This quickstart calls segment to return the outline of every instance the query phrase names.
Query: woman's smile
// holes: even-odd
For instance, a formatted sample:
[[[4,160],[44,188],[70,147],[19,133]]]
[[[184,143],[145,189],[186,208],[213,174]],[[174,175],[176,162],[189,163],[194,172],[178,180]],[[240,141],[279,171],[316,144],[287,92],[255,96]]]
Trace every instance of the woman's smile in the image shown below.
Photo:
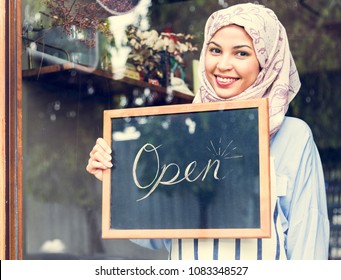
[[[235,82],[239,80],[238,78],[229,77],[225,77],[217,75],[216,76],[216,83],[221,87],[227,87],[234,83]]]
[[[225,99],[233,97],[241,93],[251,86],[255,81],[259,73],[259,65],[253,45],[253,41],[243,28],[236,25],[229,25],[218,30],[208,43],[205,58],[205,62],[206,76],[211,85],[218,96]]]

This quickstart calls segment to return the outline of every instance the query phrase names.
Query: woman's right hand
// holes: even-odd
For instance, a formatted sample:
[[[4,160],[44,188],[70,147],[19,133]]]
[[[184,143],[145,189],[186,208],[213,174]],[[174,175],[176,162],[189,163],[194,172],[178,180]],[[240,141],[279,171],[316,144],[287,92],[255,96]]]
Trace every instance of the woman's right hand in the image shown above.
[[[95,145],[92,149],[89,155],[90,155],[86,169],[90,174],[92,174],[98,179],[102,181],[103,179],[103,171],[105,170],[113,167],[112,161],[112,157],[111,155],[112,151],[110,147],[107,143],[103,138],[98,138]]]

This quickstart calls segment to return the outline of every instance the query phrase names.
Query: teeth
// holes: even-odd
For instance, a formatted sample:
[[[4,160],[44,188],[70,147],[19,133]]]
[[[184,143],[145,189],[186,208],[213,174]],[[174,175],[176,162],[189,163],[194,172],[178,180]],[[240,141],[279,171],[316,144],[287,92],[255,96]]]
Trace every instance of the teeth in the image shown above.
[[[231,83],[235,81],[236,80],[238,79],[233,78],[229,78],[217,77],[217,80],[222,83]]]

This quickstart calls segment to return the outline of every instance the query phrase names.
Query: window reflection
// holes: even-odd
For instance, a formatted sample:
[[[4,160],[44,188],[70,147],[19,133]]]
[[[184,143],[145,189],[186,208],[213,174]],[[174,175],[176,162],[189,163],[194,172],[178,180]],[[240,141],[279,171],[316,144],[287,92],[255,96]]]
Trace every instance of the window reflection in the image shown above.
[[[97,137],[102,135],[103,110],[107,109],[190,103],[195,91],[195,61],[199,55],[199,51],[188,51],[182,57],[183,63],[160,52],[158,56],[152,54],[153,61],[143,61],[149,67],[147,72],[145,64],[140,71],[131,54],[134,46],[128,43],[127,26],[136,26],[141,32],[155,30],[160,34],[164,32],[190,34],[194,36],[193,46],[201,47],[204,23],[209,14],[216,10],[242,1],[190,1],[142,0],[138,1],[72,0],[62,1],[22,0],[22,62],[23,138],[24,258],[112,258],[117,259],[166,258],[166,252],[155,252],[143,249],[127,240],[102,240],[101,235],[101,183],[85,172],[89,152]],[[273,3],[269,1],[257,1],[277,11],[287,28],[292,48],[302,79],[301,93],[292,104],[290,114],[299,116],[306,120],[312,128],[320,150],[326,176],[331,225],[331,239],[330,258],[341,258],[341,235],[339,227],[341,182],[340,155],[340,124],[334,120],[339,113],[340,69],[341,64],[338,47],[340,39],[340,6],[334,5],[328,13],[319,14],[315,12],[328,9],[321,0],[301,1],[311,7],[303,6],[296,1],[284,1]],[[108,5],[106,10],[98,4],[89,10],[87,16],[98,19],[97,24],[79,25],[87,17],[71,18],[80,6],[99,3]],[[61,22],[61,14],[52,14],[46,2],[56,6],[65,1],[65,12],[73,11]],[[113,15],[114,8],[113,3],[139,4],[129,13],[123,14],[122,8]],[[132,136],[138,137],[133,125],[114,137]],[[197,124],[188,118],[185,125],[189,133],[195,133]],[[166,119],[162,125],[165,130],[172,124]],[[167,58],[159,69],[156,65]],[[139,122],[147,121],[141,118]]]

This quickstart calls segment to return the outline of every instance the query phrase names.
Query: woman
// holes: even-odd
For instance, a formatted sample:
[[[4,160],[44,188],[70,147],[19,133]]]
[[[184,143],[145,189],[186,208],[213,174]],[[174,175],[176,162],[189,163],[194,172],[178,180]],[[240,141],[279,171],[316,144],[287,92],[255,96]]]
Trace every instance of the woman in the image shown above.
[[[260,5],[252,4],[239,4],[213,13],[206,22],[204,43],[200,58],[199,69],[200,88],[194,99],[194,103],[257,98],[268,98],[270,110],[270,137],[272,205],[273,216],[272,235],[271,239],[229,239],[141,240],[135,242],[151,248],[159,248],[164,246],[169,250],[171,259],[328,259],[329,230],[324,181],[320,158],[310,130],[306,123],[296,118],[285,117],[289,104],[300,88],[299,76],[291,54],[285,29],[271,10]],[[99,139],[91,152],[87,168],[90,173],[101,179],[103,170],[112,167],[110,149],[103,139]]]

